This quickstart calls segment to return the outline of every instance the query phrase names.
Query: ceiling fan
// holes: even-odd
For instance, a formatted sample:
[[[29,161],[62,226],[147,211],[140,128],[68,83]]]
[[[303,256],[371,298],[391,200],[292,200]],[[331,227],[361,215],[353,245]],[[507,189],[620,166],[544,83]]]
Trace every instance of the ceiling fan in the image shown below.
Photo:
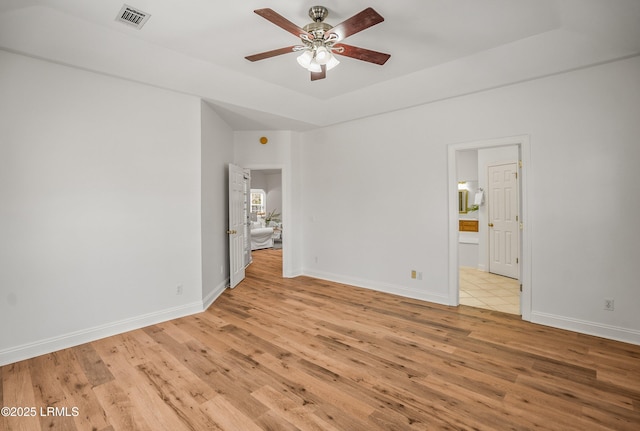
[[[249,61],[257,61],[292,52],[302,52],[297,60],[300,65],[310,71],[312,81],[326,78],[326,72],[340,63],[333,54],[337,54],[376,64],[382,65],[390,58],[389,54],[378,52],[341,43],[347,37],[380,23],[385,20],[372,8],[368,8],[335,26],[330,25],[324,21],[328,14],[327,8],[323,6],[312,6],[309,11],[309,15],[313,21],[301,28],[288,20],[270,8],[258,9],[253,12],[300,38],[301,44],[273,50],[245,57]]]

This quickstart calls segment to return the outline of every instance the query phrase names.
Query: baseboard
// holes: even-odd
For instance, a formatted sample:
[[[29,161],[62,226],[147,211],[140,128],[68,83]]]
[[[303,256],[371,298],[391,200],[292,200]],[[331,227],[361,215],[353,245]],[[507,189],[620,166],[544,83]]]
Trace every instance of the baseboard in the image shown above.
[[[534,323],[580,333],[633,344],[640,345],[640,331],[594,322],[571,318],[539,312],[531,311],[531,322]]]
[[[202,312],[204,308],[205,301],[196,301],[191,303],[154,312],[78,331],[73,332],[23,345],[13,347],[0,351],[0,366],[13,363],[63,349],[72,347],[107,337],[142,328],[148,326]],[[213,302],[224,290],[225,284],[222,288],[218,287],[207,297],[207,301]]]
[[[312,271],[306,270],[303,275],[320,279],[354,286],[405,297],[445,305],[449,305],[449,299],[447,294],[440,295],[421,292],[402,286],[383,283],[373,280],[362,279],[335,274],[317,271]]]
[[[230,282],[229,278],[226,278],[223,282],[218,285],[214,290],[205,297],[203,299],[202,311],[207,310],[213,303],[226,289]]]
[[[294,278],[300,276],[305,275],[302,270],[296,269],[297,270],[285,271],[283,273],[283,278]]]

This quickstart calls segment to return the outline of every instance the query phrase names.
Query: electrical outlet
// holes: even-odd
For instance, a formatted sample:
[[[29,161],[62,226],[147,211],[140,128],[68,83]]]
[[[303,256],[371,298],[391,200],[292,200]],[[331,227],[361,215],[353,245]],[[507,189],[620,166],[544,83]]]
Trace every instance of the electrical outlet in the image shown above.
[[[422,272],[417,272],[417,280],[422,280]]]
[[[412,279],[416,279],[417,277],[417,272],[415,270],[411,270],[411,277]]]
[[[604,301],[604,310],[610,311],[614,311],[614,299],[612,298],[605,298]]]
[[[183,286],[181,284],[176,286],[176,295],[182,295],[183,293]]]

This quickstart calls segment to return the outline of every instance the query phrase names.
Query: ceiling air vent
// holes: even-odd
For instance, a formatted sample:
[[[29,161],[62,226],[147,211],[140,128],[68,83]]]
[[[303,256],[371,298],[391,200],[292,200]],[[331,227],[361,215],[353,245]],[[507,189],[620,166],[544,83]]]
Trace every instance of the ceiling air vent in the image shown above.
[[[135,28],[140,29],[144,25],[151,15],[134,8],[128,5],[124,4],[117,17],[116,16],[116,20],[135,27]]]

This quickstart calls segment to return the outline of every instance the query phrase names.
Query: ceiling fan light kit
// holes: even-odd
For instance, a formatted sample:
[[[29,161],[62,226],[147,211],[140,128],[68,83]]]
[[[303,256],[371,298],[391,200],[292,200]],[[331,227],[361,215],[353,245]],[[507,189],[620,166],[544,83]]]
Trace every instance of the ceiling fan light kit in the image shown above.
[[[298,64],[310,72],[312,81],[325,78],[327,71],[332,69],[340,63],[334,54],[342,55],[375,64],[382,65],[389,59],[391,55],[340,43],[344,38],[384,21],[384,18],[371,8],[366,9],[334,27],[323,21],[328,15],[327,7],[322,6],[314,6],[309,9],[309,16],[314,21],[300,28],[271,9],[258,9],[254,12],[278,26],[300,38],[302,44],[244,57],[250,61],[256,61],[291,52],[302,52],[297,58]]]
[[[302,54],[297,58],[298,64],[311,72],[315,72],[317,73],[322,71],[322,66],[325,66],[327,71],[332,69],[340,63],[325,46],[313,47],[305,47]]]

